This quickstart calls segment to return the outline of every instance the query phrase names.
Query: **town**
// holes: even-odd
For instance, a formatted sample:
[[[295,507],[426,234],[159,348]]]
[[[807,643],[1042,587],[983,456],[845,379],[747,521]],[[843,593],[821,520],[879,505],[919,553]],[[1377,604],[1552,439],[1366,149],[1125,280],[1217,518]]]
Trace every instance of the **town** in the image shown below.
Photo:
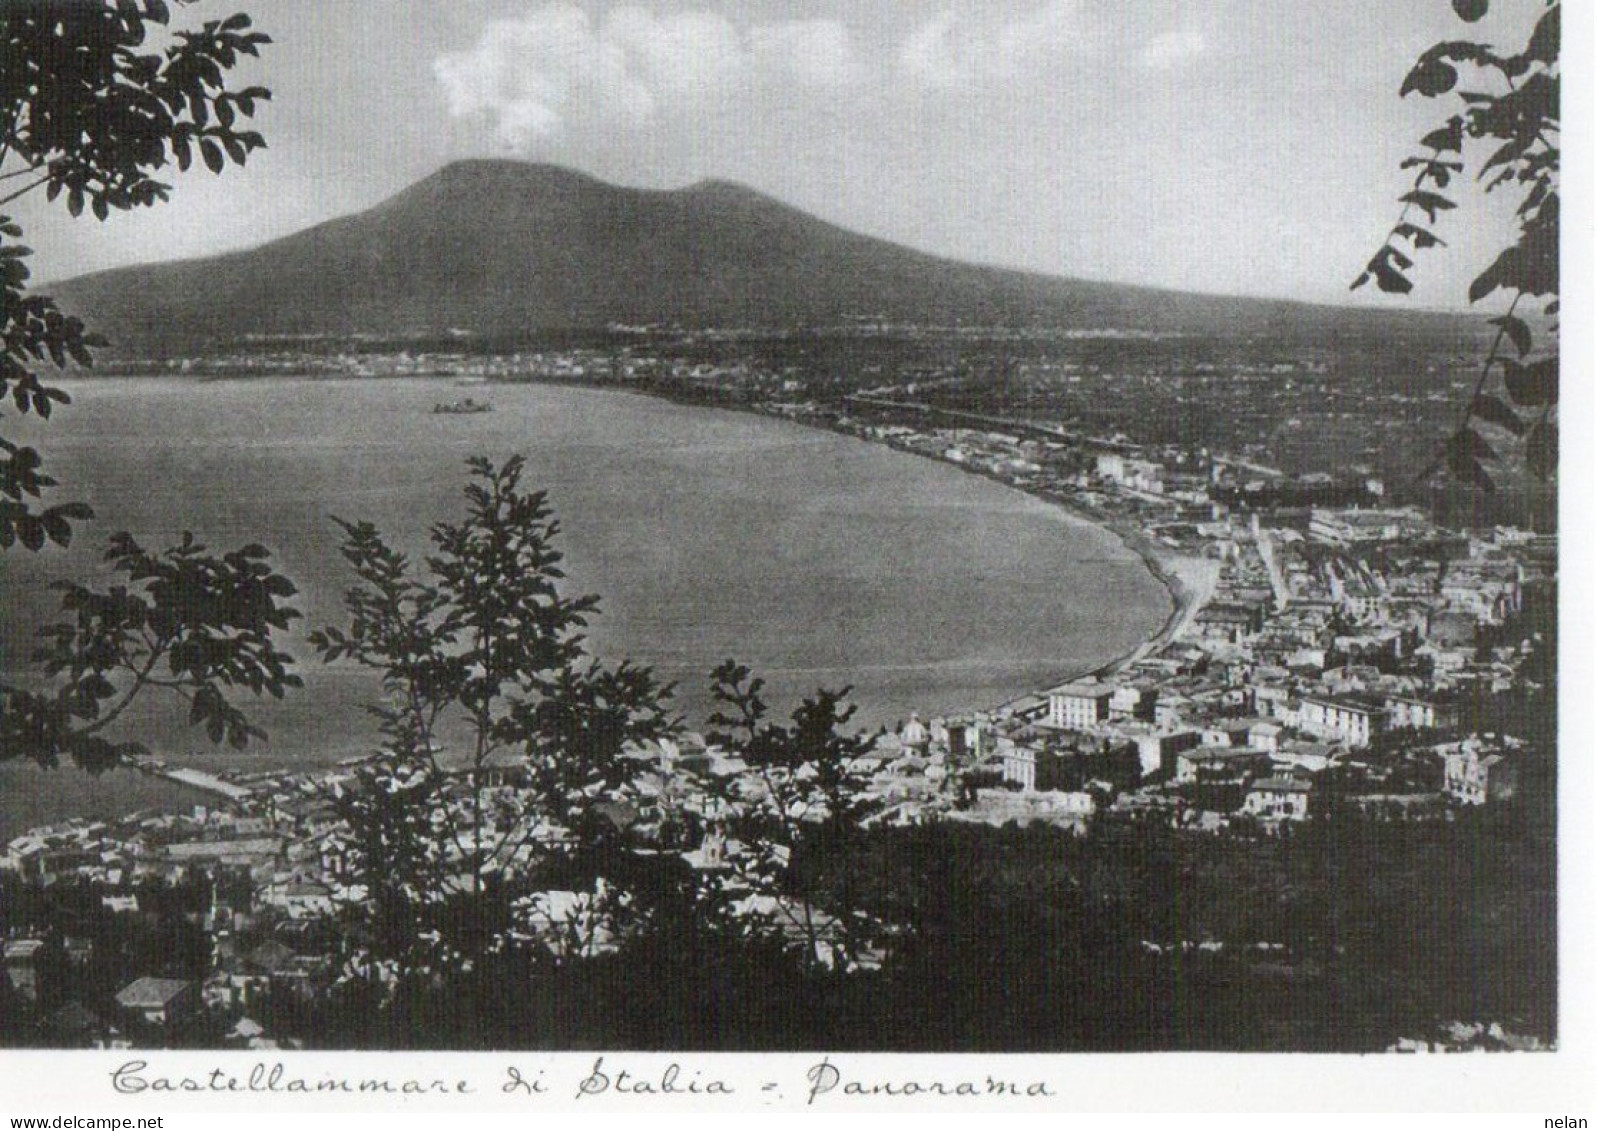
[[[592,383],[763,412],[949,463],[1048,500],[1114,530],[1170,590],[1173,611],[1160,633],[1129,655],[1008,703],[923,719],[869,736],[849,766],[874,826],[1044,826],[1075,836],[1157,825],[1187,837],[1256,842],[1329,821],[1445,823],[1550,794],[1557,538],[1521,526],[1450,529],[1413,501],[1397,501],[1374,467],[1288,472],[1269,464],[1270,452],[1140,440],[1117,423],[1107,429],[987,404],[957,408],[934,400],[924,382],[821,388],[800,369],[686,361],[585,346],[532,353],[260,351],[149,366],[148,371],[234,376],[279,371],[354,377],[411,373],[482,383],[526,379]],[[300,1046],[293,1002],[312,1002],[347,975],[357,949],[348,924],[369,895],[348,867],[349,837],[338,802],[363,786],[358,762],[328,772],[203,775],[148,758],[137,768],[204,790],[208,800],[185,813],[148,813],[34,829],[4,846],[6,988],[47,1042],[67,1046],[204,1045],[266,1049]],[[692,731],[629,751],[636,766],[621,823],[644,852],[673,852],[749,919],[761,921],[820,964],[871,967],[881,954],[843,948],[830,916],[761,887],[757,873],[772,862],[725,832],[726,807],[767,803],[772,786],[732,750]],[[529,891],[521,938],[556,955],[617,945],[588,891]],[[503,880],[531,866],[546,828],[517,825],[518,770],[494,768],[499,837],[524,846],[492,865]],[[1540,1047],[1493,1019],[1455,1023],[1451,1037],[1394,1033],[1392,1047]],[[1293,961],[1279,938],[1142,938],[1144,951],[1248,949],[1255,965]],[[463,784],[449,805],[482,805]]]

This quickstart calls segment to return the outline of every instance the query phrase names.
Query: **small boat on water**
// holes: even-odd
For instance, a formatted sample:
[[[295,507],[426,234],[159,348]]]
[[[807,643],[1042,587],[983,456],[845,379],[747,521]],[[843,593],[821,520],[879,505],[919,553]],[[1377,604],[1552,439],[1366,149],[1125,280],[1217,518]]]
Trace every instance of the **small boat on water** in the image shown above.
[[[446,403],[441,402],[434,404],[433,414],[469,414],[484,413],[492,411],[492,404],[478,401],[470,397],[459,401]]]

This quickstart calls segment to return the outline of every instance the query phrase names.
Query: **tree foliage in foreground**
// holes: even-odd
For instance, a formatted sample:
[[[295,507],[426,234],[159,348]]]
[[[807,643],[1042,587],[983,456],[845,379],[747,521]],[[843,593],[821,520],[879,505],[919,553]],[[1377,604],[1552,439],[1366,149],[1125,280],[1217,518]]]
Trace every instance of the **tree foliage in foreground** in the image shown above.
[[[1517,236],[1469,286],[1471,303],[1506,294],[1507,308],[1490,319],[1497,330],[1468,402],[1438,458],[1417,477],[1424,481],[1443,470],[1490,493],[1496,486],[1485,465],[1500,458],[1481,426],[1522,441],[1527,470],[1546,480],[1557,468],[1559,360],[1556,325],[1559,303],[1560,46],[1562,9],[1559,0],[1544,0],[1542,11],[1521,50],[1506,54],[1493,45],[1463,40],[1444,41],[1422,53],[1405,79],[1399,94],[1454,100],[1455,112],[1421,139],[1422,151],[1403,161],[1403,168],[1415,170],[1413,185],[1400,199],[1404,207],[1386,240],[1352,285],[1355,290],[1372,281],[1384,292],[1404,294],[1412,291],[1413,254],[1445,244],[1435,231],[1442,214],[1457,208],[1448,190],[1472,168],[1487,194],[1502,190],[1517,197]],[[1472,24],[1487,15],[1489,0],[1454,0],[1455,14]],[[1532,306],[1540,303],[1548,340],[1538,346]]]
[[[230,163],[244,164],[250,152],[266,145],[260,133],[242,127],[271,93],[262,87],[228,88],[228,73],[245,56],[255,56],[268,40],[243,13],[207,22],[199,30],[169,29],[170,11],[164,0],[9,0],[0,11],[0,208],[41,188],[49,201],[61,200],[74,217],[87,210],[102,221],[112,213],[167,201],[172,187],[157,177],[173,164],[185,171],[196,157],[214,174]],[[66,394],[39,379],[42,366],[92,365],[91,348],[105,344],[47,296],[27,293],[29,247],[21,245],[22,230],[11,218],[0,214],[0,274],[4,287],[0,318],[0,402],[9,397],[16,412],[49,416],[53,406],[69,402]],[[39,452],[0,436],[0,549],[18,543],[37,551],[47,540],[67,544],[71,522],[90,516],[82,503],[39,509],[38,499],[55,481],[42,471]]]
[[[106,731],[145,690],[167,691],[187,702],[190,725],[204,726],[210,741],[243,750],[251,738],[266,738],[235,704],[240,690],[281,699],[287,690],[301,686],[301,679],[288,670],[294,661],[274,642],[274,633],[286,631],[299,613],[283,602],[297,592],[292,582],[273,571],[266,548],[255,544],[217,556],[186,534],[181,544],[158,554],[146,550],[125,532],[114,536],[105,560],[120,583],[97,589],[71,582],[57,582],[64,619],[41,630],[41,644],[32,658],[43,667],[44,684],[32,688],[0,682],[0,760],[23,756],[52,767],[64,757],[91,771],[107,770],[125,755],[149,752],[140,743],[110,739]]]
[[[77,217],[87,210],[96,218],[168,200],[172,187],[157,177],[174,164],[182,171],[197,160],[214,174],[266,144],[260,134],[243,127],[269,92],[262,87],[229,88],[229,71],[270,40],[240,13],[190,29],[170,27],[171,13],[164,0],[11,0],[0,6],[0,208],[39,190]],[[0,684],[0,760],[24,756],[52,766],[62,757],[101,770],[139,745],[112,740],[108,729],[146,688],[166,688],[188,701],[190,723],[204,726],[210,739],[240,748],[262,733],[238,710],[233,692],[278,695],[299,684],[271,637],[298,614],[280,602],[294,593],[293,583],[271,571],[266,550],[254,544],[217,557],[189,538],[160,554],[147,551],[126,533],[112,537],[105,559],[124,582],[104,590],[60,583],[65,621],[48,629],[36,659],[45,666],[42,684]],[[105,344],[49,297],[28,291],[30,251],[13,219],[0,214],[0,406],[46,418],[70,397],[40,379],[44,367],[90,366],[94,347]],[[84,501],[44,506],[43,494],[55,485],[38,450],[0,434],[0,549],[70,544],[75,524],[94,516]]]
[[[700,811],[718,836],[737,842],[742,850],[726,858],[724,870],[709,873],[702,892],[708,914],[724,929],[772,942],[795,954],[804,965],[845,972],[871,957],[887,938],[887,924],[860,908],[852,872],[829,872],[836,882],[834,891],[821,894],[805,883],[807,871],[818,872],[817,863],[845,858],[863,834],[864,827],[887,808],[868,788],[875,766],[863,759],[875,743],[870,736],[846,731],[856,709],[846,701],[850,689],[819,691],[796,707],[789,725],[769,721],[762,681],[745,666],[728,660],[712,673],[712,692],[719,707],[711,719],[711,742],[737,754],[746,768],[740,773],[699,777]]]
[[[649,671],[625,662],[610,668],[588,656],[582,631],[599,606],[596,596],[565,597],[557,525],[545,493],[521,488],[524,460],[515,456],[499,466],[474,458],[462,521],[435,525],[421,570],[369,523],[338,521],[346,536],[342,553],[359,580],[345,595],[349,623],[312,632],[311,641],[325,662],[351,661],[380,675],[386,701],[374,706],[387,747],[362,769],[336,806],[350,830],[349,857],[359,901],[371,910],[369,957],[373,971],[391,978],[474,963],[518,933],[528,937],[545,907],[515,900],[513,877],[539,873],[559,876],[561,889],[576,891],[581,900],[556,912],[585,948],[613,918],[625,892],[606,878],[606,831],[614,829],[636,767],[626,748],[671,731],[667,693]]]
[[[673,955],[757,952],[784,967],[824,978],[873,962],[888,932],[883,920],[860,910],[856,877],[826,865],[847,855],[883,804],[871,794],[870,738],[846,731],[853,712],[844,692],[822,690],[796,708],[790,725],[770,722],[760,680],[731,660],[715,672],[714,755],[683,757],[667,688],[646,667],[601,664],[588,653],[583,632],[598,609],[597,597],[566,595],[556,521],[544,493],[522,487],[523,459],[471,460],[462,519],[435,525],[420,563],[394,547],[369,523],[336,520],[346,535],[342,553],[358,580],[345,594],[348,621],[310,636],[324,661],[357,663],[379,675],[385,699],[371,708],[381,723],[385,748],[328,788],[339,830],[332,839],[343,865],[338,902],[355,945],[343,990],[393,1010],[447,982],[467,993],[473,979],[521,976],[527,969],[584,965],[662,947]]]

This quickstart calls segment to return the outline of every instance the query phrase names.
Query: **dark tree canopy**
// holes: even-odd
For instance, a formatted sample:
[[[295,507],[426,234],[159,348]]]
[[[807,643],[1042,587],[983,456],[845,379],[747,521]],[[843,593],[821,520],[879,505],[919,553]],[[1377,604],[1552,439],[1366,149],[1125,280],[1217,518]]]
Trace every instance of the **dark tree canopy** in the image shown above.
[[[206,22],[197,30],[168,28],[172,12],[163,0],[8,0],[0,8],[0,208],[41,188],[49,200],[61,200],[74,217],[87,209],[102,221],[113,211],[149,206],[168,199],[171,186],[158,178],[172,164],[186,170],[196,156],[215,174],[266,144],[261,134],[241,127],[271,94],[262,87],[228,88],[229,71],[245,56],[255,56],[268,39],[242,13]],[[0,341],[0,404],[8,396],[15,411],[48,417],[54,405],[68,403],[67,394],[40,381],[41,366],[91,365],[91,348],[102,343],[80,321],[61,312],[51,298],[27,292],[29,247],[21,245],[22,229],[0,214]],[[0,433],[0,550],[19,542],[31,550],[70,540],[71,522],[91,516],[85,503],[40,508],[41,494],[54,484],[35,449],[18,445]]]
[[[242,127],[270,93],[261,87],[229,88],[229,72],[270,40],[240,13],[195,28],[170,27],[172,12],[163,0],[8,0],[0,6],[0,208],[38,190],[77,217],[87,209],[95,218],[168,200],[171,186],[158,178],[174,164],[182,171],[197,159],[215,174],[266,144],[260,134]],[[229,697],[240,690],[280,697],[300,682],[272,638],[298,614],[284,604],[296,587],[271,569],[268,550],[256,544],[215,556],[190,536],[164,552],[147,551],[128,534],[116,534],[104,557],[118,582],[105,590],[59,582],[64,620],[48,628],[33,660],[42,667],[36,680],[0,684],[0,760],[25,757],[53,766],[64,756],[90,769],[104,769],[140,746],[113,738],[110,727],[147,688],[167,689],[187,702],[190,722],[237,749],[262,736]],[[0,406],[45,417],[70,398],[40,378],[45,366],[91,365],[93,347],[104,344],[47,296],[28,292],[28,249],[17,224],[0,214]],[[43,494],[56,484],[38,451],[0,434],[0,550],[70,544],[75,524],[94,516],[84,501],[44,505]]]
[[[1561,5],[1558,0],[1546,0],[1521,50],[1505,53],[1491,44],[1449,39],[1422,53],[1402,84],[1399,95],[1453,100],[1455,112],[1420,140],[1422,151],[1403,161],[1403,168],[1416,170],[1410,190],[1399,198],[1404,207],[1386,240],[1352,285],[1355,290],[1373,280],[1382,291],[1404,295],[1412,291],[1413,254],[1445,244],[1435,231],[1443,214],[1457,207],[1449,192],[1471,168],[1486,194],[1502,190],[1517,196],[1517,236],[1469,286],[1471,303],[1506,294],[1507,308],[1490,319],[1497,330],[1473,391],[1442,453],[1418,477],[1423,480],[1443,470],[1488,492],[1496,486],[1485,465],[1501,458],[1483,427],[1523,443],[1526,470],[1546,480],[1557,467],[1559,229]],[[1490,0],[1453,0],[1455,14],[1471,24],[1486,16]],[[1538,344],[1537,322],[1546,327]]]
[[[153,554],[125,533],[114,536],[105,558],[120,582],[104,589],[57,581],[65,619],[42,630],[43,640],[35,655],[49,683],[41,689],[0,683],[0,760],[23,756],[53,767],[63,755],[89,770],[107,769],[125,755],[148,752],[136,741],[112,741],[105,733],[140,694],[151,688],[176,694],[188,704],[190,725],[203,725],[211,741],[243,749],[251,738],[265,738],[228,697],[239,689],[280,698],[302,681],[287,670],[294,661],[274,644],[273,632],[286,630],[299,613],[282,602],[296,593],[294,584],[271,569],[266,548],[253,544],[217,557],[187,534],[179,546]]]
[[[544,492],[522,488],[523,458],[512,457],[500,465],[473,458],[462,519],[433,527],[430,552],[419,567],[369,523],[336,520],[346,536],[341,552],[358,580],[345,594],[348,624],[313,631],[309,640],[326,662],[351,661],[380,675],[385,699],[369,708],[380,719],[387,749],[359,769],[354,788],[335,799],[349,832],[349,860],[366,894],[370,924],[366,961],[401,978],[479,961],[511,931],[517,914],[509,881],[530,866],[596,895],[591,927],[613,915],[600,897],[606,890],[607,854],[595,850],[607,811],[623,803],[638,764],[624,755],[628,744],[668,734],[675,724],[665,705],[669,693],[648,670],[625,662],[609,667],[590,657],[582,632],[598,608],[598,597],[564,595],[558,525]],[[514,791],[493,788],[505,772],[519,781]]]

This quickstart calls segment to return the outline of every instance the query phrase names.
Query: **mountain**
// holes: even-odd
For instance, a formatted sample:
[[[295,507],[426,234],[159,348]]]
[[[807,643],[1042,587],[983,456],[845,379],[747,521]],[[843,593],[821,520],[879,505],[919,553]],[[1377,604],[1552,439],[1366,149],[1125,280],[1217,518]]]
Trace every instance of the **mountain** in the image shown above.
[[[58,299],[121,346],[225,341],[247,334],[403,334],[461,329],[490,334],[623,323],[734,327],[826,326],[859,316],[914,323],[1157,330],[1330,331],[1415,317],[1290,303],[1198,295],[1053,277],[955,262],[845,230],[739,185],[714,180],[667,192],[614,186],[564,168],[510,161],[475,160],[452,164],[365,212],[333,220],[251,249],[200,259],[124,268],[76,278],[55,288]]]

